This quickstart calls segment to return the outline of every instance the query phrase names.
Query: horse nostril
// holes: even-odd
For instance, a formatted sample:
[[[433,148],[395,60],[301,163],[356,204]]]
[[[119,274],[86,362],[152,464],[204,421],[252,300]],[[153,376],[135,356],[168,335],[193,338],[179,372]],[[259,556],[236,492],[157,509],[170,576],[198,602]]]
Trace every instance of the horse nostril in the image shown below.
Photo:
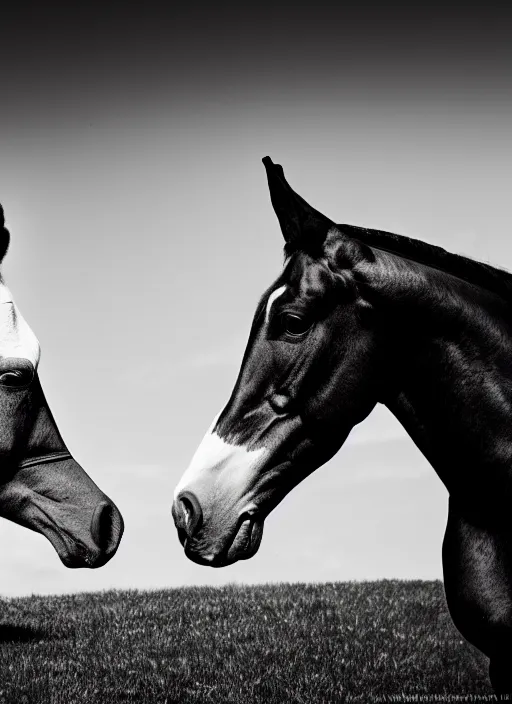
[[[107,503],[101,503],[96,509],[93,515],[91,526],[91,531],[93,539],[97,546],[103,551],[107,551],[111,545],[114,531],[113,528],[113,506]]]
[[[28,386],[33,380],[35,372],[33,364],[29,360],[21,358],[6,358],[0,361],[0,386],[4,386],[18,388]]]
[[[173,515],[180,540],[183,543],[186,537],[192,537],[200,528],[202,521],[202,511],[197,497],[191,492],[187,491],[180,494],[176,499],[173,508]]]

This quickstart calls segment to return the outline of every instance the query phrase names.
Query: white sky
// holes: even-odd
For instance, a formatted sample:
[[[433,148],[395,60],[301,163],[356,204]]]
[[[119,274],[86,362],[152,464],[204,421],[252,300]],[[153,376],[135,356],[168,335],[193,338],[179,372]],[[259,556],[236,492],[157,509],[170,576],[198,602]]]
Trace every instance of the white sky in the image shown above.
[[[366,579],[384,577],[441,577],[441,546],[448,498],[436,475],[387,411],[379,407],[351,436],[337,456],[292,492],[267,520],[262,545],[255,558],[218,571],[195,565],[184,558],[171,518],[172,491],[210,421],[231,394],[258,296],[281,270],[282,238],[271,207],[261,158],[267,154],[283,166],[292,187],[331,219],[410,235],[512,270],[510,214],[511,96],[496,89],[485,94],[485,76],[479,76],[474,92],[462,64],[453,75],[437,66],[440,88],[428,73],[383,72],[379,57],[365,67],[359,82],[323,57],[310,72],[296,68],[300,81],[281,87],[275,75],[251,77],[223,93],[190,90],[190,81],[201,76],[200,64],[189,69],[186,91],[177,78],[148,88],[141,99],[130,100],[128,79],[117,97],[101,90],[93,101],[87,93],[58,104],[59,120],[31,86],[19,97],[19,120],[0,123],[0,196],[13,237],[3,272],[20,308],[42,344],[41,381],[60,429],[73,455],[118,505],[126,520],[126,533],[116,558],[99,571],[66,571],[45,538],[0,520],[0,594],[19,594],[233,582]],[[90,83],[99,80],[103,67],[95,66]]]

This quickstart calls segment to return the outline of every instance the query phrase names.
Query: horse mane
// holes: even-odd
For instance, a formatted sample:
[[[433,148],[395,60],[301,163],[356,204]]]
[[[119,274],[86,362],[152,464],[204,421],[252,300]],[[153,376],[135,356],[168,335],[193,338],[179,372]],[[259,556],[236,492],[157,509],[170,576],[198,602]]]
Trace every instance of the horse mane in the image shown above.
[[[442,271],[497,294],[506,300],[512,302],[512,274],[505,270],[474,260],[465,256],[449,252],[441,247],[418,240],[389,232],[343,224],[337,226],[341,232],[373,248],[389,252]]]

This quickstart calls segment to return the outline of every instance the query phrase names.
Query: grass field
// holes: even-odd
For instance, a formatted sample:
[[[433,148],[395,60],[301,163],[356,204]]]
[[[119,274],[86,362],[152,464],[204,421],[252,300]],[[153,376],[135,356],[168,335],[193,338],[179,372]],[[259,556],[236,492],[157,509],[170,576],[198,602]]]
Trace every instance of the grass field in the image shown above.
[[[446,695],[442,701],[461,701],[463,693],[475,695],[465,701],[493,700],[485,658],[460,637],[449,619],[441,583],[385,581],[362,583],[337,583],[317,585],[286,584],[251,587],[185,588],[151,592],[120,592],[0,600],[0,701],[14,704],[151,702],[166,703],[181,702],[300,703],[307,704],[350,701],[441,701],[440,697],[418,698],[409,695]]]

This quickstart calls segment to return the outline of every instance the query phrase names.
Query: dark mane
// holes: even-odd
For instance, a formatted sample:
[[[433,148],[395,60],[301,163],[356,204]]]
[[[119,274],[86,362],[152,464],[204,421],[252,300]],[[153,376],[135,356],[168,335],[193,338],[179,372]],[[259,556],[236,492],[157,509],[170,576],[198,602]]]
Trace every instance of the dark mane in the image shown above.
[[[506,271],[461,255],[451,253],[440,247],[407,237],[383,231],[343,224],[337,226],[341,232],[371,247],[399,255],[430,267],[440,270],[499,295],[507,301],[512,302],[512,274]]]

